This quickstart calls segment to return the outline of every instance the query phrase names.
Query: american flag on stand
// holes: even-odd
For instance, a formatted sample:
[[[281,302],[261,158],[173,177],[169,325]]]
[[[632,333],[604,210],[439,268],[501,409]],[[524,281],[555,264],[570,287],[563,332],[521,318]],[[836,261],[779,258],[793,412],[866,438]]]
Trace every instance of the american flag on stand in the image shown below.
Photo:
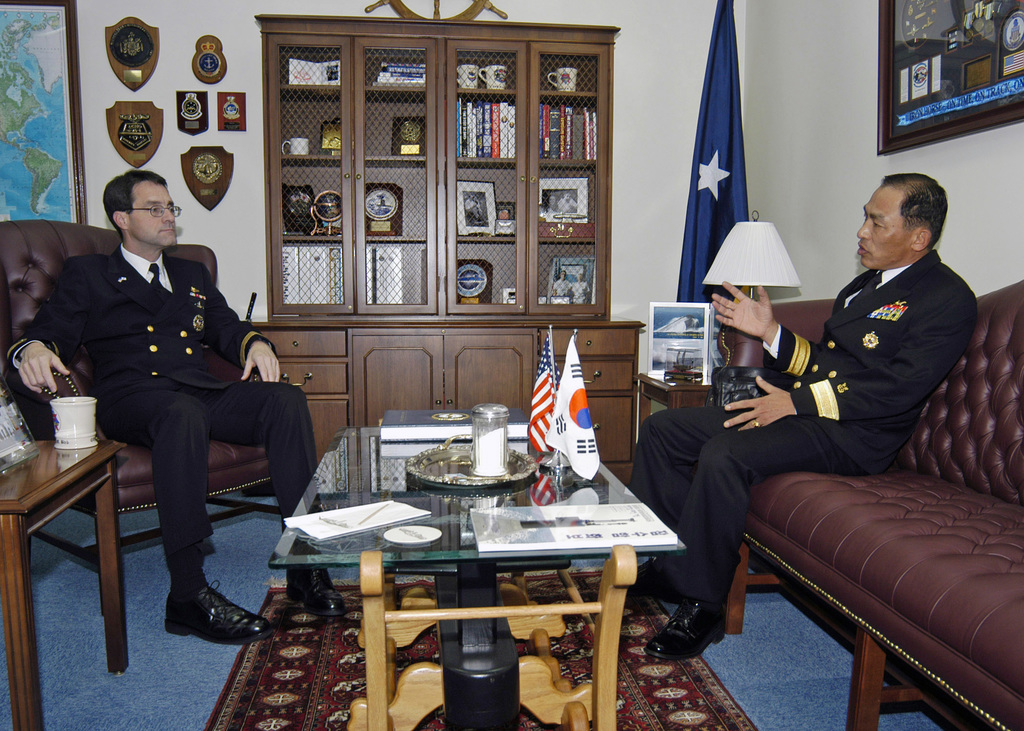
[[[555,399],[555,384],[560,378],[557,367],[553,362],[550,338],[546,338],[538,367],[532,399],[532,409],[529,430],[529,439],[534,448],[539,452],[547,452],[549,448],[546,443],[546,438],[551,425]]]

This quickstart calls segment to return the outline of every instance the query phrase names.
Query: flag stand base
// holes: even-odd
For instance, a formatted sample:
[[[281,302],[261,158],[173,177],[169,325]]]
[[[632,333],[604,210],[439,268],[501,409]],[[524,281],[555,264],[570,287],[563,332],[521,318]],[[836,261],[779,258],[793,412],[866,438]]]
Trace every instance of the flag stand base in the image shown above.
[[[571,465],[561,452],[555,450],[551,454],[540,461],[539,469],[542,474],[549,475],[557,487],[568,487],[575,483],[575,474],[572,470]]]

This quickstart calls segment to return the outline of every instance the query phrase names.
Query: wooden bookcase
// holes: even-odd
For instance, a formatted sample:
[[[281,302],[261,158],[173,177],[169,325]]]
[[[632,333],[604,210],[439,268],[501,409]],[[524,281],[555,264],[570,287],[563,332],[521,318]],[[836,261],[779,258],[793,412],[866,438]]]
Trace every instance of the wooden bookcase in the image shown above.
[[[319,410],[318,431],[332,425],[376,423],[385,408],[468,408],[482,400],[529,408],[538,350],[547,326],[631,332],[627,348],[610,356],[630,361],[629,379],[597,397],[626,399],[612,411],[633,424],[638,324],[609,321],[610,282],[612,53],[616,28],[505,23],[425,21],[262,15],[267,186],[267,239],[269,322],[259,325],[275,342],[285,364],[292,362]],[[618,457],[607,462],[628,469],[635,427],[620,425],[614,438],[599,436],[599,447]],[[330,351],[305,352],[293,342],[335,343]],[[318,381],[312,365],[333,368]]]

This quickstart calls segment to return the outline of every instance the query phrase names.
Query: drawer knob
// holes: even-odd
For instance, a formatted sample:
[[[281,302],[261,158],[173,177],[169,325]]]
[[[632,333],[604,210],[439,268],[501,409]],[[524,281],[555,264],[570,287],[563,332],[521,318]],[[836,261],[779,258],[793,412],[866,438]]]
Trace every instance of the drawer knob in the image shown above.
[[[593,427],[593,429],[595,432],[601,429],[601,424],[599,423],[595,423]]]
[[[299,346],[299,342],[297,341],[292,341],[292,345],[294,348],[298,348]]]
[[[442,405],[442,400],[438,399],[434,401],[435,405],[440,406]]]
[[[592,346],[593,345],[593,341],[591,340],[587,340],[585,344],[588,346]]]
[[[590,384],[594,383],[597,379],[601,377],[602,372],[599,370],[594,371],[592,379],[588,380],[584,379],[584,384]]]

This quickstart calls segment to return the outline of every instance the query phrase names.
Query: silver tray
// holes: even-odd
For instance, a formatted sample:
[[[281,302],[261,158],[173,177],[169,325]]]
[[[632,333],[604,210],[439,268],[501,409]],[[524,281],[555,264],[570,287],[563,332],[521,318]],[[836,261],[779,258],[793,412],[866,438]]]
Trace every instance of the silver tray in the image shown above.
[[[537,462],[534,457],[512,450],[508,450],[507,473],[496,476],[480,476],[472,474],[471,445],[452,445],[447,443],[407,459],[406,464],[407,483],[410,487],[447,490],[456,489],[485,489],[511,490],[524,489],[535,480]]]

